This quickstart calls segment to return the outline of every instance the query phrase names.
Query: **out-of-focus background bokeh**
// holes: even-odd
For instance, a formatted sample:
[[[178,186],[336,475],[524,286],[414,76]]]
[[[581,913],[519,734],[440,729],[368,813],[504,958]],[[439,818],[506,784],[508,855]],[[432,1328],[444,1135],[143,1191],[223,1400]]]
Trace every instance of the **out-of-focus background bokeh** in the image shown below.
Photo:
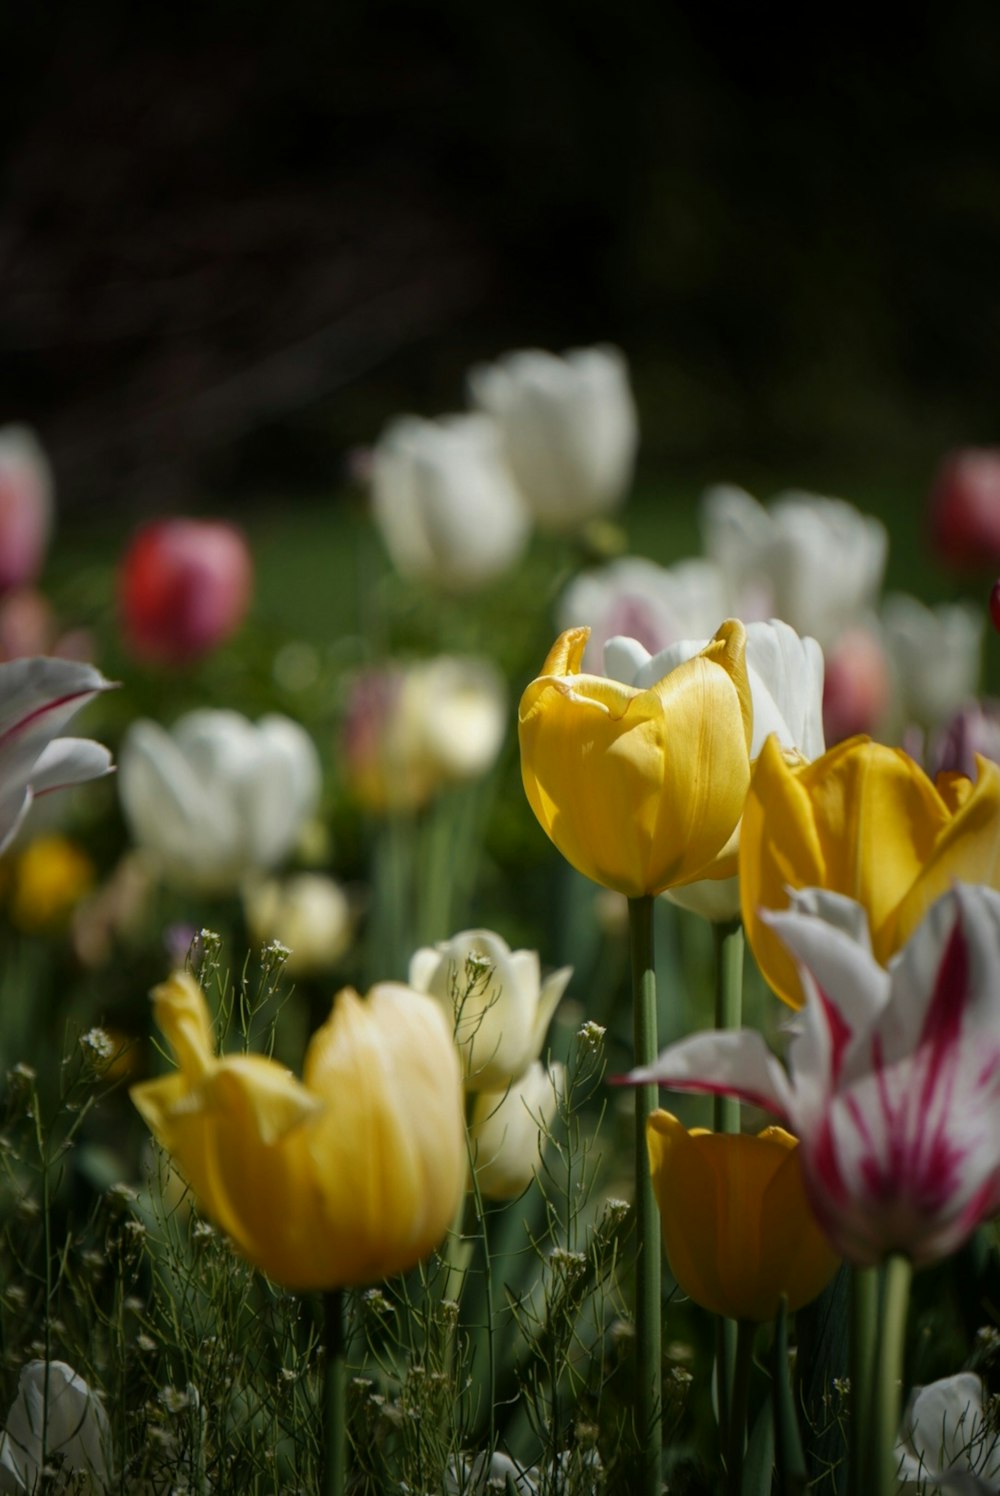
[[[5,187],[0,215],[0,415],[33,425],[55,464],[62,518],[287,501],[320,504],[338,488],[347,454],[399,409],[434,414],[461,404],[466,366],[512,347],[618,342],[630,359],[642,423],[641,481],[662,480],[693,503],[702,480],[726,477],[766,491],[773,480],[837,491],[875,508],[918,505],[945,450],[997,440],[1000,318],[1000,99],[981,6],[918,5],[897,23],[846,10],[510,0],[500,8],[447,0],[134,7],[105,0],[100,5],[4,6],[0,40],[8,66],[0,107]]]

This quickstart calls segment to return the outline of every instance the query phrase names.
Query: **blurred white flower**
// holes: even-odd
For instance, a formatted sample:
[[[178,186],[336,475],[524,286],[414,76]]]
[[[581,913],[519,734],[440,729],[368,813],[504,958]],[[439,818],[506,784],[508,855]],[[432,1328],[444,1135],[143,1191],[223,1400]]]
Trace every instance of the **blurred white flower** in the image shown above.
[[[767,737],[774,733],[783,747],[810,761],[825,752],[822,711],[824,667],[823,655],[815,638],[801,638],[787,623],[776,619],[746,624],[746,662],[753,703],[753,730],[750,748],[750,760],[757,758]],[[610,639],[604,650],[605,675],[641,690],[649,687],[704,649],[708,640],[681,640],[653,656],[632,638]],[[695,910],[711,920],[731,920],[739,915],[739,882],[735,873],[730,877],[702,880],[670,889],[667,895],[673,903]],[[738,846],[738,829],[727,852],[734,855]]]
[[[723,570],[738,617],[761,617],[761,608],[790,624],[800,635],[813,635],[826,650],[877,601],[888,551],[885,526],[843,500],[790,491],[776,497],[766,509],[741,488],[728,485],[711,488],[703,495],[701,517],[705,549]]]
[[[353,923],[349,901],[342,887],[332,878],[318,872],[299,872],[283,880],[267,879],[251,883],[244,890],[244,905],[249,931],[259,946],[276,940],[290,950],[284,969],[289,976],[311,975],[334,966],[350,947],[353,931]]]
[[[897,709],[903,724],[914,722],[925,728],[938,727],[974,697],[978,684],[986,611],[961,604],[930,607],[908,594],[892,594],[885,599],[882,611],[883,630],[898,693]]]
[[[39,657],[0,663],[0,852],[11,843],[35,797],[107,774],[112,769],[110,751],[92,740],[56,736],[78,710],[96,695],[112,686],[94,666],[61,659]]]
[[[904,1417],[896,1450],[899,1461],[900,1495],[931,1496],[947,1491],[982,1496],[1000,1491],[1000,1437],[990,1423],[985,1406],[983,1385],[979,1376],[967,1372],[945,1378],[913,1391]]]
[[[624,357],[617,349],[602,346],[570,351],[562,357],[535,349],[509,353],[493,364],[474,367],[467,378],[472,400],[499,424],[512,471],[540,527],[566,533],[619,506],[631,480],[638,439],[637,417]]]
[[[487,772],[496,761],[509,726],[506,685],[496,667],[486,658],[440,656],[406,665],[392,664],[362,673],[354,682],[344,724],[343,743],[347,772],[354,792],[364,805],[377,812],[417,810],[446,784],[474,780]]]
[[[523,1074],[541,1052],[551,1018],[572,974],[572,968],[562,967],[542,981],[537,951],[512,951],[502,937],[488,930],[466,930],[441,943],[418,950],[412,957],[409,970],[409,986],[436,999],[454,1023],[455,1038],[462,1058],[467,1087],[474,1090],[500,1091]]]
[[[640,557],[620,557],[602,568],[579,573],[568,586],[557,607],[559,631],[584,625],[591,629],[584,656],[584,669],[601,674],[604,645],[614,636],[632,637],[653,655],[680,639],[710,637],[731,612],[724,574],[714,562],[694,557],[667,568]]]
[[[119,777],[121,803],[132,836],[159,873],[178,886],[212,892],[234,891],[253,872],[270,870],[289,856],[317,805],[322,784],[318,755],[309,734],[294,721],[274,713],[254,724],[230,709],[203,709],[182,716],[170,732],[145,718],[132,724],[122,746]]]
[[[526,1190],[537,1170],[548,1125],[555,1115],[565,1087],[565,1068],[557,1063],[547,1070],[540,1061],[536,1061],[504,1091],[480,1091],[476,1096],[469,1123],[475,1173],[483,1197],[496,1200],[512,1199]]]
[[[372,453],[372,500],[374,517],[395,568],[402,576],[428,582],[456,592],[473,591],[508,571],[522,554],[531,527],[528,513],[501,451],[501,436],[494,423],[480,414],[470,414],[430,421],[408,416],[395,419],[381,434]]]
[[[32,1360],[22,1368],[16,1398],[10,1410],[5,1431],[0,1436],[0,1493],[34,1493],[43,1488],[43,1468],[57,1463],[64,1476],[83,1477],[82,1486],[70,1480],[70,1487],[102,1494],[110,1488],[109,1464],[111,1437],[107,1416],[99,1399],[83,1379],[62,1361]]]

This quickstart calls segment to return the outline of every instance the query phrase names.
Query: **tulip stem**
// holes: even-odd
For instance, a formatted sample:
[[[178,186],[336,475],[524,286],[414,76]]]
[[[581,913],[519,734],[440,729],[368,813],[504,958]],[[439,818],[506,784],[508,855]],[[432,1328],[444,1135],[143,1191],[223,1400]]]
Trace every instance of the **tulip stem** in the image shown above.
[[[737,1327],[734,1373],[732,1385],[729,1422],[724,1431],[726,1458],[726,1496],[740,1496],[742,1484],[743,1464],[746,1442],[746,1431],[756,1325],[752,1321],[740,1320]]]
[[[741,1026],[744,953],[743,924],[738,920],[713,923],[716,973],[715,992],[715,1024],[717,1030],[734,1029]],[[719,1317],[716,1328],[716,1392],[720,1428],[725,1432],[731,1427],[731,1403],[737,1356],[737,1327],[733,1321]],[[738,1099],[717,1094],[713,1099],[713,1122],[716,1133],[738,1134],[740,1130],[740,1104]]]
[[[634,1496],[658,1496],[661,1488],[661,1266],[659,1219],[654,1196],[647,1144],[647,1120],[659,1101],[656,1084],[645,1084],[635,1088],[635,1200],[637,1239],[635,1305],[636,1345],[635,1428],[639,1457]],[[657,1011],[654,956],[653,897],[642,896],[629,899],[631,962],[633,990],[634,1058],[636,1067],[651,1065],[657,1056]]]
[[[343,1290],[337,1289],[324,1292],[323,1301],[325,1340],[325,1356],[323,1390],[323,1433],[324,1443],[323,1496],[344,1496],[346,1489],[347,1439],[346,1418],[346,1345]]]
[[[876,1362],[876,1377],[871,1406],[869,1468],[876,1475],[878,1496],[893,1496],[897,1489],[897,1460],[896,1445],[900,1416],[905,1336],[912,1268],[909,1258],[896,1252],[886,1262],[883,1272],[882,1294]]]
[[[874,1267],[854,1267],[851,1274],[849,1365],[851,1394],[850,1407],[848,1485],[851,1496],[864,1496],[868,1475],[867,1467],[878,1317],[879,1270]]]

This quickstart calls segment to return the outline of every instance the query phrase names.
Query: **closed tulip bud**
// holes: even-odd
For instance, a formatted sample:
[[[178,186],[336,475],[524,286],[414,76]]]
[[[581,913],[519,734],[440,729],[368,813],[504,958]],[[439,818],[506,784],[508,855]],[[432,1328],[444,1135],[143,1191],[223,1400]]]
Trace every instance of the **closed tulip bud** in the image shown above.
[[[580,670],[588,629],[570,629],[556,641],[539,676],[522,694],[519,717],[522,777],[527,797],[544,831],[571,864],[594,881],[631,897],[656,893],[707,874],[737,830],[749,781],[753,703],[746,668],[746,635],[742,624],[730,619],[701,652],[643,691]]]
[[[761,969],[776,993],[795,1008],[802,1005],[802,991],[793,960],[767,921],[766,911],[787,909],[792,890],[815,887],[856,898],[866,913],[875,958],[886,963],[912,932],[932,903],[956,878],[994,884],[1000,880],[997,852],[997,827],[1000,814],[1000,767],[980,758],[975,782],[955,774],[941,774],[934,783],[905,752],[859,737],[841,743],[810,764],[788,762],[775,736],[767,741],[756,765],[743,817],[739,857],[742,909],[747,936]]]
[[[512,951],[501,937],[487,930],[468,930],[435,947],[418,950],[410,960],[409,984],[437,1001],[451,1023],[462,1059],[466,1083],[471,1090],[500,1091],[519,1077],[540,1054],[553,1013],[570,980],[573,968],[563,967],[541,982],[538,952],[524,950]]]
[[[53,482],[51,470],[44,453],[32,433],[25,427],[10,425],[0,429],[0,591],[34,581],[42,567],[52,523],[53,501]]]
[[[122,747],[118,785],[125,817],[134,839],[157,872],[179,887],[215,892],[231,892],[255,872],[270,870],[289,856],[318,802],[321,784],[319,760],[313,741],[300,725],[278,714],[267,715],[254,725],[235,711],[205,708],[181,717],[169,733],[152,721],[140,720],[131,725]]]
[[[784,750],[807,762],[820,754],[824,749],[822,715],[823,655],[815,639],[801,639],[792,628],[778,620],[751,623],[746,626],[746,668],[753,705],[753,730],[749,750],[751,761],[757,758],[767,737],[773,732]],[[651,657],[634,639],[611,639],[605,649],[605,668],[610,676],[634,687],[648,687],[707,648],[707,641],[681,641]],[[717,922],[737,918],[741,902],[737,875],[707,877],[667,891],[670,899]],[[737,841],[729,840],[724,861],[731,861]]]
[[[986,1496],[1000,1490],[1000,1435],[990,1413],[982,1379],[972,1372],[963,1372],[915,1389],[909,1399],[895,1452],[898,1462],[899,1496],[926,1496],[947,1491],[973,1496]]]
[[[172,1156],[199,1203],[249,1261],[289,1289],[323,1289],[370,1284],[413,1267],[442,1240],[464,1190],[467,1166],[459,1063],[449,1029],[437,1005],[401,984],[380,983],[363,999],[347,988],[336,997],[331,1016],[310,1041],[301,1082],[276,1061],[257,1055],[215,1055],[204,997],[189,973],[178,973],[153,992],[156,1017],[178,1060],[176,1073],[132,1087],[131,1097],[157,1139]]]
[[[934,480],[929,500],[928,516],[930,536],[935,555],[959,570],[971,571],[995,568],[1000,562],[1000,448],[966,448],[946,456]]]
[[[393,664],[361,674],[354,683],[344,724],[343,741],[347,773],[353,793],[366,808],[378,814],[413,811],[422,807],[446,786],[478,779],[494,765],[508,729],[507,688],[492,662],[473,657],[441,656],[403,666]]]
[[[556,1114],[565,1086],[565,1068],[557,1063],[548,1071],[540,1061],[536,1061],[504,1091],[478,1093],[470,1115],[469,1129],[474,1170],[480,1192],[485,1198],[497,1200],[513,1199],[526,1189],[537,1172],[548,1125]]]
[[[111,1469],[114,1440],[101,1397],[64,1361],[29,1360],[20,1373],[17,1393],[0,1436],[0,1491],[27,1495],[44,1490],[47,1485],[104,1496],[119,1484]],[[57,1482],[50,1481],[51,1471],[59,1470]]]
[[[119,572],[119,604],[125,641],[138,658],[157,665],[182,666],[198,661],[237,631],[249,606],[253,583],[253,568],[249,547],[241,531],[227,523],[173,517],[151,523],[138,530],[124,555]]]
[[[394,421],[381,434],[372,453],[372,512],[393,564],[400,575],[458,593],[473,591],[502,576],[520,558],[528,538],[529,518],[500,447],[500,435],[493,423],[479,414],[430,421],[407,416]]]
[[[796,1139],[779,1127],[769,1127],[756,1136],[711,1133],[703,1129],[686,1130],[673,1115],[658,1109],[648,1118],[647,1137],[654,1192],[659,1206],[664,1244],[673,1274],[683,1292],[706,1310],[732,1319],[761,1322],[775,1317],[784,1294],[791,1312],[817,1297],[835,1272],[839,1261],[812,1214],[803,1182]]]
[[[261,945],[275,941],[289,949],[283,970],[292,977],[312,975],[334,966],[350,947],[353,931],[353,921],[348,898],[339,884],[329,877],[316,872],[300,872],[283,880],[267,879],[255,882],[244,890],[244,905],[248,926],[254,940]]]
[[[931,609],[916,598],[905,594],[893,594],[884,601],[882,618],[887,649],[894,671],[898,697],[898,712],[904,723],[914,722],[927,729],[941,725],[973,697],[978,685],[981,651],[985,620],[979,610],[967,605],[941,605]]]
[[[826,739],[831,745],[860,734],[874,734],[885,720],[891,697],[889,662],[880,635],[871,627],[863,624],[845,630],[826,654],[823,699],[823,720]]]
[[[514,476],[541,529],[568,533],[621,504],[632,476],[638,437],[637,417],[624,358],[614,347],[593,347],[569,352],[563,357],[532,349],[508,354],[492,365],[475,367],[468,376],[472,399],[498,423]]]

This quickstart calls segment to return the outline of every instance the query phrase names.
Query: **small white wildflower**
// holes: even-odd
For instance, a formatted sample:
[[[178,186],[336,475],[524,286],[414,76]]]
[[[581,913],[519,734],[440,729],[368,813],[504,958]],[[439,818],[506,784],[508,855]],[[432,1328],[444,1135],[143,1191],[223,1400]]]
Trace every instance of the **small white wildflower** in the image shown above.
[[[100,1027],[93,1027],[79,1039],[80,1046],[92,1060],[104,1063],[110,1060],[115,1054],[115,1043],[106,1030]]]
[[[589,1048],[596,1051],[601,1045],[606,1033],[607,1028],[591,1020],[584,1023],[578,1032],[577,1036],[580,1042]]]

